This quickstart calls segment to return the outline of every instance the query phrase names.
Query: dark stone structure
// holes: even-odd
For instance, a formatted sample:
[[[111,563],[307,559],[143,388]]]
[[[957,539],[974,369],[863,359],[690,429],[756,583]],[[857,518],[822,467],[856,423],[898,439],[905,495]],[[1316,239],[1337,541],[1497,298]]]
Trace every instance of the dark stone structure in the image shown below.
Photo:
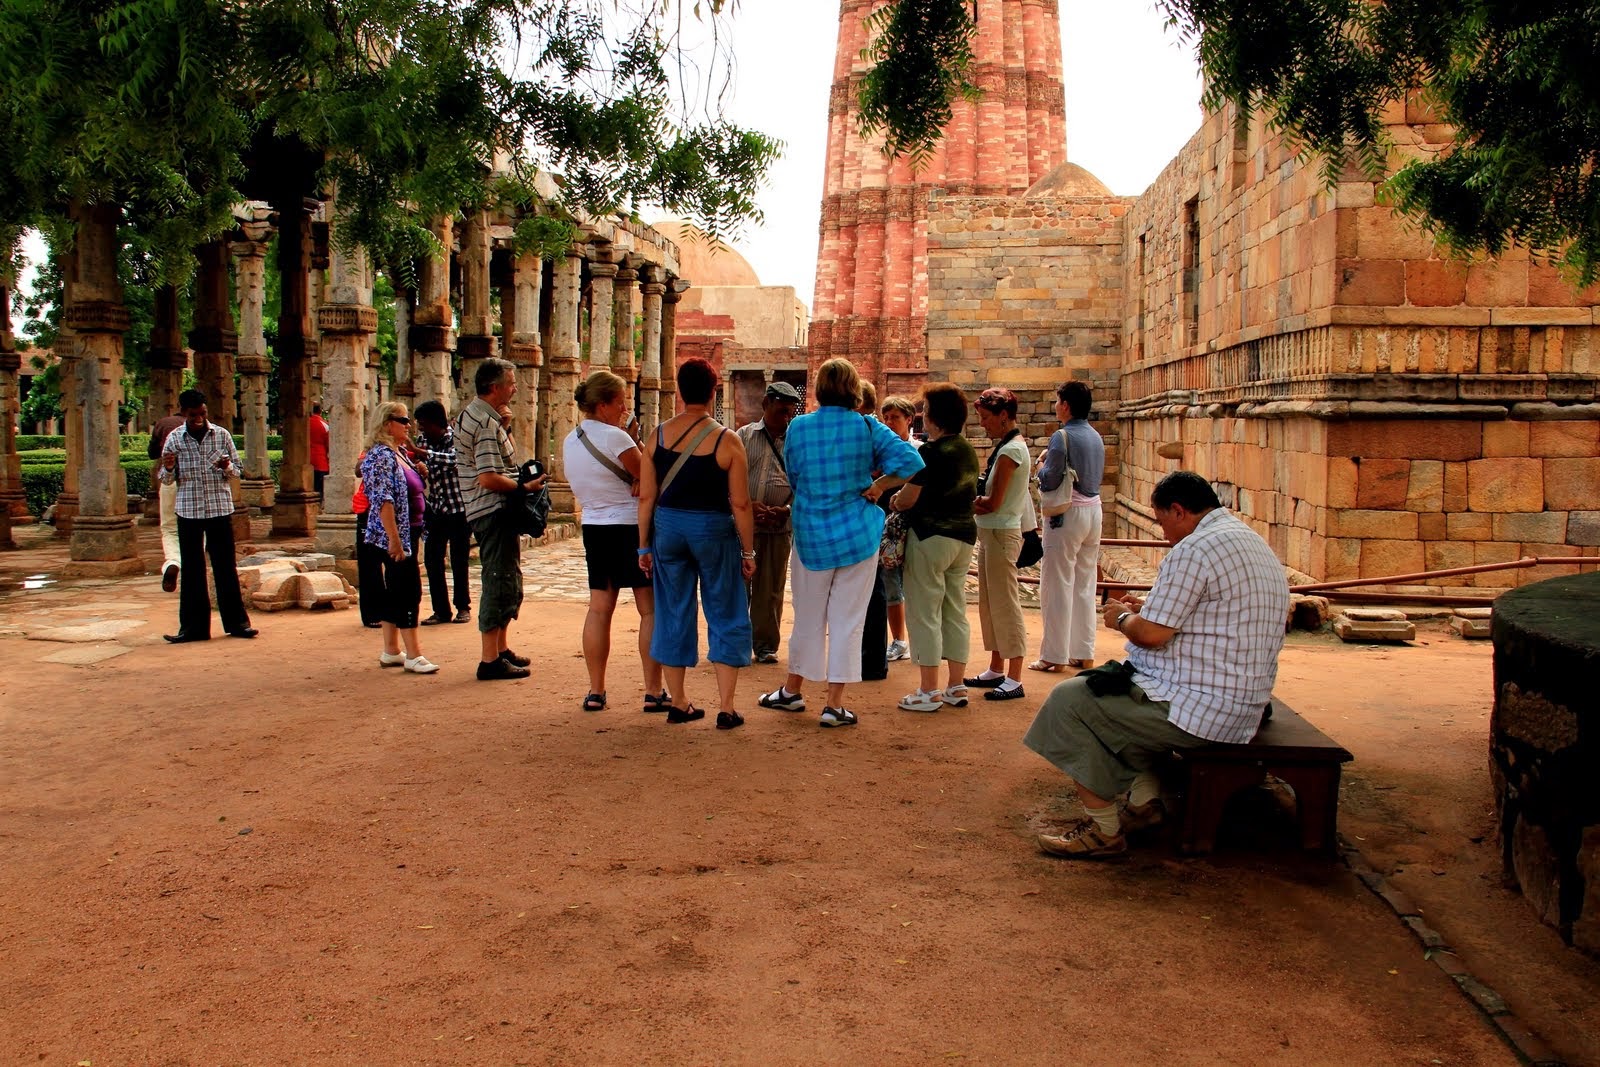
[[[1558,928],[1565,942],[1600,956],[1600,793],[1594,782],[1600,771],[1600,574],[1547,580],[1509,592],[1496,602],[1493,619],[1495,705],[1491,725],[1491,765],[1505,869],[1544,921]]]

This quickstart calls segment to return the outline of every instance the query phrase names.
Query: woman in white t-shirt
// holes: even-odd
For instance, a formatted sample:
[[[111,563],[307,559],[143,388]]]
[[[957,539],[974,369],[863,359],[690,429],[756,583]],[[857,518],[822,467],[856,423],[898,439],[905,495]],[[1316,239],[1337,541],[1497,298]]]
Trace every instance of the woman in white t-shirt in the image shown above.
[[[1021,545],[1023,528],[1035,525],[1027,481],[1031,464],[1027,445],[1016,426],[1017,398],[1008,388],[985,389],[973,404],[985,433],[995,442],[974,508],[976,515],[980,621],[984,647],[991,652],[990,668],[964,681],[969,687],[986,689],[986,700],[1020,699],[1025,695],[1020,679],[1027,638],[1015,564]]]
[[[662,688],[662,669],[649,653],[654,615],[652,584],[638,566],[638,485],[642,453],[635,438],[623,428],[630,415],[628,383],[608,370],[597,370],[579,384],[574,396],[584,418],[563,443],[564,470],[581,512],[581,528],[586,557],[590,598],[582,636],[583,651],[590,678],[590,690],[581,706],[587,711],[600,711],[607,706],[605,675],[610,648],[610,628],[620,589],[631,589],[640,618],[639,647],[645,682],[644,711],[665,711],[672,703]]]

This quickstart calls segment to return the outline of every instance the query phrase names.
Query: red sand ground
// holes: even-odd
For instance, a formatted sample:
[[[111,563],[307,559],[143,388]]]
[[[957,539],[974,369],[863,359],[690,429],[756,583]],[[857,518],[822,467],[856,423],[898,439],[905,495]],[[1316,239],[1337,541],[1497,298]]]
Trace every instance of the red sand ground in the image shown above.
[[[1068,814],[1063,778],[1018,743],[1051,677],[1029,675],[1030,700],[923,716],[892,709],[915,679],[910,664],[893,664],[889,681],[851,688],[858,729],[819,731],[814,716],[759,711],[754,695],[780,681],[780,666],[751,668],[740,684],[750,724],[730,734],[639,713],[637,663],[614,661],[609,711],[584,714],[579,604],[531,603],[513,643],[536,659],[530,682],[476,683],[474,627],[425,630],[425,649],[445,670],[429,679],[377,669],[378,638],[346,613],[260,615],[261,639],[165,647],[176,604],[149,577],[81,593],[150,604],[136,651],[90,668],[38,662],[64,645],[0,637],[0,1051],[0,1062],[45,1064],[719,1062],[1515,1063],[1515,1057],[1381,902],[1341,866],[1272,849],[1185,860],[1158,843],[1117,864],[1080,866],[1039,854],[1031,832]],[[1566,949],[1499,880],[1485,765],[1490,651],[1435,632],[1416,647],[1370,650],[1297,636],[1283,655],[1280,692],[1353,752],[1341,827],[1426,910],[1429,919],[1537,1031],[1573,1062],[1600,1062],[1600,966]],[[691,675],[695,698],[714,691],[704,667]],[[619,611],[617,648],[635,619]],[[21,600],[0,597],[0,622]]]

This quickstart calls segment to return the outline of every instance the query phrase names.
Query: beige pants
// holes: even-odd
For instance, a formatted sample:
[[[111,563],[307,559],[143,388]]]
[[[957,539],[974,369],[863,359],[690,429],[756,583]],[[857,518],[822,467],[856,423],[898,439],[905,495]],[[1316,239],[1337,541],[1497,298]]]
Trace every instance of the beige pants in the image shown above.
[[[937,666],[943,659],[965,664],[969,659],[970,629],[966,613],[965,582],[974,546],[950,537],[934,536],[924,541],[913,531],[908,534],[904,570],[906,617],[913,661],[919,666]]]
[[[167,567],[180,567],[180,558],[175,503],[178,487],[176,482],[168,483],[158,482],[159,519],[164,558],[163,573]]]
[[[1021,544],[1021,529],[988,529],[979,527],[977,542],[980,628],[984,648],[1007,659],[1024,656],[1026,647],[1026,632],[1015,565]]]

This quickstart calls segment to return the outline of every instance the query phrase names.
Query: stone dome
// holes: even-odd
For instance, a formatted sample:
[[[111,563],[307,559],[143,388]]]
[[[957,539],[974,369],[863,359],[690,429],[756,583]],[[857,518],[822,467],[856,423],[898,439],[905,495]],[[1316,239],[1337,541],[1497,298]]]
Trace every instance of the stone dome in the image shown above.
[[[1091,173],[1079,165],[1069,162],[1064,162],[1049,172],[1025,192],[1024,198],[1029,199],[1049,197],[1107,197],[1113,195],[1107,186]]]
[[[689,222],[678,219],[665,219],[650,225],[678,245],[680,276],[696,287],[715,286],[761,286],[758,275],[742,255],[721,241],[712,242],[703,231]]]

